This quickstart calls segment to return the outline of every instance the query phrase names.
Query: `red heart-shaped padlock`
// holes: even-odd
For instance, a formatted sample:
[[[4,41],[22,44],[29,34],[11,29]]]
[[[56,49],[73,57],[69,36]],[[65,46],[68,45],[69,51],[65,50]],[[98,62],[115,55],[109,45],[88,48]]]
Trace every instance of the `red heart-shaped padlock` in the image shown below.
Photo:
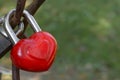
[[[38,72],[45,71],[49,69],[55,57],[57,47],[57,43],[55,39],[50,33],[41,31],[42,32],[38,32],[32,35],[30,38],[26,39],[22,39],[12,48],[11,53],[11,57],[13,64],[17,66],[19,68],[27,71]]]

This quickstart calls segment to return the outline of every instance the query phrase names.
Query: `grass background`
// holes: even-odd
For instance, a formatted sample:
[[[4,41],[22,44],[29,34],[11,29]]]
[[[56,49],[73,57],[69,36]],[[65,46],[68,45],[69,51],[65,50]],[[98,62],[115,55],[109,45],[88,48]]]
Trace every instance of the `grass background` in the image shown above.
[[[42,80],[62,80],[60,79],[67,80],[120,80],[120,44],[119,46],[120,40],[120,10],[120,0],[46,0],[46,1],[35,15],[35,19],[36,19],[38,23],[44,31],[48,31],[56,37],[58,44],[58,49],[55,61],[53,65],[46,75],[42,75]],[[1,0],[0,3],[0,16],[2,16],[6,13],[13,8],[15,8],[16,2],[15,3],[16,0],[5,0]],[[31,28],[30,30],[28,27],[27,34],[31,34]],[[2,64],[4,64],[5,63],[4,59],[1,60]],[[28,5],[31,1],[33,0],[28,0]],[[8,66],[8,62],[6,62]]]

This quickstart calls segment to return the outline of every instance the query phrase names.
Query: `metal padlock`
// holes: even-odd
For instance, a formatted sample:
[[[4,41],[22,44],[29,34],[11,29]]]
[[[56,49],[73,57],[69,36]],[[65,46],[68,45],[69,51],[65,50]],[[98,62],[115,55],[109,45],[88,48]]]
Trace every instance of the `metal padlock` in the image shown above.
[[[19,22],[21,23],[18,25],[18,28],[15,32],[15,33],[17,36],[22,33],[23,33],[24,29],[24,25],[23,22]],[[3,26],[3,24],[0,24],[0,34],[6,38],[9,39],[7,34]],[[3,21],[4,23],[4,18]]]
[[[11,27],[11,25],[9,23],[9,19],[11,15],[15,10],[16,9],[12,10],[5,16],[5,19],[4,23],[5,29],[7,33],[7,34],[11,40],[11,41],[14,45],[11,51],[11,59],[14,65],[19,68],[23,70],[35,72],[39,72],[48,70],[52,64],[55,57],[57,47],[57,43],[55,39],[50,33],[42,31],[39,26],[35,20],[32,15],[31,15],[25,10],[24,9],[23,14],[28,22],[31,26],[35,33],[33,35],[26,39],[22,39],[20,40],[16,35]]]
[[[0,39],[0,43],[1,41],[0,46],[0,58],[2,58],[9,50],[11,46],[11,43],[9,37],[8,39],[8,35],[7,35],[5,30],[3,26],[4,21],[4,17],[3,17],[1,18],[0,19],[0,35],[1,33]],[[18,26],[18,28],[16,32],[15,30],[15,34],[18,35],[22,33],[24,29],[24,25],[22,21]],[[3,43],[3,41],[4,41],[4,42]]]

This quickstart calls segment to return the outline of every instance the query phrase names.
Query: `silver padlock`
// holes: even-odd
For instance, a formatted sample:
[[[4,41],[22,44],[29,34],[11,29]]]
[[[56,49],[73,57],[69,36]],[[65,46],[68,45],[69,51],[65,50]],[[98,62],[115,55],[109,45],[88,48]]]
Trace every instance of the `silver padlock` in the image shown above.
[[[11,40],[12,43],[15,44],[20,40],[16,35],[11,26],[9,22],[9,21],[11,14],[16,10],[14,9],[12,10],[5,16],[4,21],[4,26],[7,33],[7,34]],[[34,32],[40,32],[41,30],[41,29],[37,23],[32,15],[27,12],[29,11],[24,10],[23,13],[24,16],[26,17],[28,22],[31,26]],[[21,25],[22,25],[22,24],[21,23]]]
[[[7,35],[5,30],[3,26],[4,20],[4,18],[0,18],[0,34],[6,38],[8,39],[8,35]],[[22,33],[24,29],[24,25],[22,21],[18,26],[17,32],[16,30],[15,33],[17,36]]]
[[[3,27],[4,20],[3,16],[1,19],[0,17],[0,34],[6,38],[8,38],[8,37]]]
[[[4,21],[4,17],[0,18],[0,58],[1,58],[10,50],[12,43],[11,44],[10,39],[7,34],[4,28],[4,24],[3,26]],[[15,33],[17,36],[21,34],[22,32],[23,34],[24,26],[23,22],[21,22],[17,27],[16,31],[15,32]]]

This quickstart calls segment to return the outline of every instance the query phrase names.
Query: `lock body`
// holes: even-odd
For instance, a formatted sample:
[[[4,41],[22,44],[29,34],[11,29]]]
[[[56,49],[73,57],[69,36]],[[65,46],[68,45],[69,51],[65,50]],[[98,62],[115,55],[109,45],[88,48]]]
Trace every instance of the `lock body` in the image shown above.
[[[55,56],[56,50],[56,43],[54,38],[47,32],[38,32],[34,34],[28,39],[23,39],[18,42],[13,48],[11,52],[11,58],[13,62],[16,66],[22,68],[20,69],[25,70],[35,72],[47,71],[50,67],[51,66]]]

